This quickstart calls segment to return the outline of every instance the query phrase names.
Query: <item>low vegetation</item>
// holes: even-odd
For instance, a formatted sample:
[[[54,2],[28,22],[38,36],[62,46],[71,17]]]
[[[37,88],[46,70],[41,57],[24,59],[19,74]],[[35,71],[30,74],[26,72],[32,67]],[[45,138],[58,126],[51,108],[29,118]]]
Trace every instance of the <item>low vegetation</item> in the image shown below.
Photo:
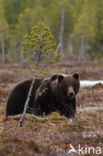
[[[102,106],[103,100],[102,96],[102,92],[103,86],[101,85],[97,85],[91,88],[83,88],[81,89],[77,98],[77,103],[78,107],[75,119],[68,119],[64,116],[60,116],[58,112],[48,115],[50,116],[39,117],[32,115],[28,114],[26,115],[23,127],[18,127],[18,122],[20,118],[20,115],[15,116],[7,118],[5,116],[5,107],[8,95],[14,86],[18,82],[23,79],[25,79],[25,76],[19,76],[19,78],[15,79],[15,73],[16,67],[10,67],[13,76],[9,79],[5,81],[3,79],[0,83],[0,139],[0,156],[28,156],[64,156],[62,155],[68,156],[68,152],[70,148],[70,143],[75,147],[77,147],[79,143],[83,146],[87,145],[91,147],[91,146],[96,147],[103,147],[103,110],[93,110],[81,111],[80,108],[92,106],[93,107],[98,106]],[[6,71],[5,75],[9,73],[6,66],[0,69],[0,74],[2,78],[2,71]],[[20,71],[23,72],[27,69],[19,67],[16,74],[18,76]],[[71,66],[71,72],[77,71],[78,65],[74,66]],[[61,72],[65,71],[64,67],[60,68],[58,64],[57,68]],[[92,70],[92,65],[91,64],[88,73]],[[52,71],[55,72],[56,68],[52,67]],[[101,70],[99,65],[97,64],[97,68]],[[83,66],[78,69],[83,70]],[[81,78],[83,75],[81,72]],[[90,78],[92,78],[92,73]],[[92,152],[91,155],[92,156]]]

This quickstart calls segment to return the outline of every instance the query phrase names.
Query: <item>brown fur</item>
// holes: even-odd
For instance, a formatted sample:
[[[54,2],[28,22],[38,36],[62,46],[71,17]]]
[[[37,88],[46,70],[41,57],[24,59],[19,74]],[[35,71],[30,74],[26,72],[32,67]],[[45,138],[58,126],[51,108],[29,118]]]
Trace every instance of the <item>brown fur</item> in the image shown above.
[[[27,111],[29,113],[33,113],[36,115],[43,115],[44,112],[47,115],[51,113],[51,112],[58,111],[62,115],[64,115],[69,118],[69,117],[73,117],[75,115],[76,107],[76,96],[79,90],[80,85],[79,80],[79,75],[80,74],[76,73],[72,75],[70,75],[58,74],[54,75],[50,78],[46,79],[36,79],[35,84],[34,84],[31,96],[29,103],[29,107]],[[19,84],[14,88],[9,97],[8,100],[6,108],[6,115],[14,115],[19,114],[23,112],[24,106],[27,96],[32,80],[27,80]],[[41,96],[40,94],[41,92]]]
[[[26,80],[20,83],[16,86],[15,86],[10,95],[8,98],[7,104],[6,107],[6,116],[19,114],[23,112],[24,108],[25,101],[26,101],[28,93],[32,80],[31,78],[30,80]],[[34,98],[37,88],[42,84],[40,83],[44,80],[36,78],[35,83],[33,87],[32,92],[29,103],[27,111],[28,113],[32,113],[33,112],[33,108]]]

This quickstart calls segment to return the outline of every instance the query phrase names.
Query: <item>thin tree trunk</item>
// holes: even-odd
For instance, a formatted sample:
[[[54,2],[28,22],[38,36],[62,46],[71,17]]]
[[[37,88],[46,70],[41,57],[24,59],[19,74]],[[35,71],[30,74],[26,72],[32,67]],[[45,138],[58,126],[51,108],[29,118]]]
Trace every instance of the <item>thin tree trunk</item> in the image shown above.
[[[62,7],[61,12],[61,25],[60,38],[59,38],[61,45],[61,47],[60,52],[62,56],[63,54],[63,40],[64,26],[64,0],[61,0]]]
[[[70,35],[69,40],[69,44],[68,48],[69,56],[73,56],[73,45],[72,41],[73,43],[73,39]]]
[[[17,56],[16,51],[17,53],[16,48],[16,43],[17,45],[16,41],[16,37],[14,37],[14,53],[13,54],[15,59],[18,59],[17,58]],[[17,60],[16,60],[16,61],[17,61]]]
[[[37,72],[35,72],[34,75],[30,88],[27,98],[26,102],[24,106],[24,110],[22,115],[19,121],[19,127],[22,127],[23,121],[26,114],[26,113],[30,99],[31,94],[35,81],[35,77],[37,76]]]
[[[64,0],[61,0],[61,26],[60,31],[59,42],[55,52],[56,53],[60,52],[60,53],[63,57],[63,40],[64,26]],[[59,50],[60,50],[60,51],[59,52]]]
[[[5,61],[5,52],[4,43],[4,39],[2,34],[1,40],[1,44],[2,56],[2,62],[4,65]]]
[[[35,77],[37,76],[39,64],[40,63],[41,53],[38,55],[37,62],[36,69],[35,69],[33,78],[29,91],[26,102],[25,101],[24,109],[23,113],[19,121],[19,127],[22,127],[23,121],[26,114],[26,113],[30,99],[30,98],[32,91],[35,81]]]
[[[82,59],[84,58],[85,51],[84,44],[84,37],[82,37],[81,40],[81,50],[80,54]]]
[[[24,54],[22,52],[22,48],[20,52],[21,58],[21,64],[23,64],[24,60]]]
[[[80,45],[81,43],[80,48],[79,60],[77,61],[79,61],[84,58],[85,51],[84,44],[84,37],[82,35],[81,40],[81,41]]]
[[[61,43],[59,42],[55,51],[56,55],[61,47]]]

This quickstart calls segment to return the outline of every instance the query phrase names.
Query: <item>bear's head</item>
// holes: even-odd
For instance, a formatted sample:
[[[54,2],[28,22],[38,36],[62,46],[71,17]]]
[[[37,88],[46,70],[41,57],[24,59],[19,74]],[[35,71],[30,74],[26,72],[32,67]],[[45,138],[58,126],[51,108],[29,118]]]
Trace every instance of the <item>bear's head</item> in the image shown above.
[[[72,99],[76,96],[79,90],[80,86],[79,75],[78,73],[74,73],[73,75],[66,75],[62,74],[54,75],[51,77],[51,84],[50,84],[53,91],[57,96],[65,98],[68,97],[66,98]]]

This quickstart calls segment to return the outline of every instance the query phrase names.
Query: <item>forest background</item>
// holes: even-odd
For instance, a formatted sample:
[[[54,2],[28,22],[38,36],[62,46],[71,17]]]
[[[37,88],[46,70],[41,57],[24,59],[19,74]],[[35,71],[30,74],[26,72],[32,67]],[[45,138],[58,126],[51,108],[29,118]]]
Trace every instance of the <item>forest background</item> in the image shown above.
[[[0,59],[3,63],[7,62],[11,63],[12,62],[23,62],[27,56],[22,54],[22,49],[21,42],[24,41],[24,36],[30,33],[33,26],[40,20],[48,26],[53,34],[58,46],[61,27],[61,19],[62,5],[61,0],[0,0]],[[62,38],[63,38],[63,49],[61,55],[65,58],[72,58],[77,60],[96,59],[103,59],[103,0],[64,0],[64,22]]]

